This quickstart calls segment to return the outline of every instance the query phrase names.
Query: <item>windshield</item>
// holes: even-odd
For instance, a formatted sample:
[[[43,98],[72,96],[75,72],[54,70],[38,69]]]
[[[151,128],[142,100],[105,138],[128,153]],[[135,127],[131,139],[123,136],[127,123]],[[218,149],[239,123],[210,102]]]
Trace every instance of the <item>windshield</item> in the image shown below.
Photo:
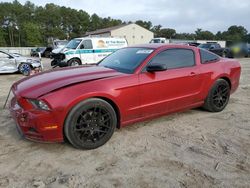
[[[212,44],[200,44],[198,47],[200,48],[209,49],[211,45]]]
[[[45,51],[46,49],[46,47],[40,47],[36,49],[37,52],[41,52],[41,53]]]
[[[99,63],[98,66],[102,66],[116,70],[119,72],[128,73],[128,74],[132,74],[135,70],[153,51],[153,49],[149,48],[136,48],[130,47],[132,48],[125,48],[118,50],[112,54],[108,56]]]
[[[65,47],[71,49],[76,49],[80,43],[81,43],[82,39],[74,39],[70,41]]]
[[[152,43],[161,43],[161,40],[159,39],[153,39],[149,42]]]
[[[57,46],[64,46],[69,42],[67,41],[56,41],[55,44]]]

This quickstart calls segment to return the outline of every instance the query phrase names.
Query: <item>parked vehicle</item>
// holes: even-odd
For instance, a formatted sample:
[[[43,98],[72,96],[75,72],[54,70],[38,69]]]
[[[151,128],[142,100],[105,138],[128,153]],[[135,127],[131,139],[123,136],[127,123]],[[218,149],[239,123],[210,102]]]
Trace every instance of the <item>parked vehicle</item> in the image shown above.
[[[69,41],[67,40],[54,40],[53,43],[53,49],[59,49],[57,48],[61,49],[67,45]]]
[[[236,91],[239,84],[241,69],[238,60],[222,58],[206,50],[186,45],[169,45],[149,44],[120,49],[108,56],[96,65],[87,67],[81,66],[49,71],[38,74],[28,79],[21,80],[13,84],[11,92],[14,97],[11,100],[10,111],[24,137],[34,140],[56,142],[61,142],[66,138],[75,148],[93,149],[105,144],[110,138],[116,128],[120,128],[132,123],[171,113],[202,106],[210,112],[221,112],[227,105],[231,94]]]
[[[54,40],[53,43],[53,49],[51,53],[51,57],[55,56],[53,55],[59,53],[60,53],[61,50],[67,45],[69,41],[65,40]]]
[[[227,53],[227,57],[233,58],[236,57],[250,57],[250,44],[246,43],[239,43],[234,45],[232,45],[229,49],[228,47]]]
[[[226,57],[227,55],[227,53],[224,47],[223,49],[220,45],[221,44],[215,43],[204,43],[206,44],[201,44],[197,46],[200,48],[202,48],[210,51],[222,57]]]
[[[31,57],[39,57],[39,53],[40,53],[42,58],[43,57],[49,58],[52,51],[52,47],[39,47],[35,49],[31,49]]]
[[[41,63],[39,60],[35,60],[30,58],[25,57],[15,53],[9,53],[2,51],[0,51],[0,73],[10,73],[19,72],[25,75],[29,75],[32,70],[37,68],[41,69]]]
[[[62,67],[69,66],[76,66],[84,64],[94,64],[98,62],[108,55],[117,50],[118,49],[122,48],[127,46],[127,41],[123,38],[100,38],[94,37],[96,38],[76,38],[70,41],[58,54],[54,54],[52,58],[51,66],[58,66]]]
[[[148,43],[167,43],[167,39],[162,37],[158,37],[160,38],[154,38]]]
[[[194,42],[187,42],[187,45],[191,46],[195,46],[196,47],[200,45],[200,43]]]

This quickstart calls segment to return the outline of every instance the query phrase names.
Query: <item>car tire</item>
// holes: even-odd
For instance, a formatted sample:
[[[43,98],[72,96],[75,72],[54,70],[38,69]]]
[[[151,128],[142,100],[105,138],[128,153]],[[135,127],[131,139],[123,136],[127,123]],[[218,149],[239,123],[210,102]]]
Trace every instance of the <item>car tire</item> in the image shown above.
[[[18,69],[20,73],[21,73],[26,76],[30,75],[31,70],[31,66],[30,65],[26,63],[21,63],[23,64],[20,64]]]
[[[45,58],[49,58],[50,57],[50,53],[51,52],[48,51],[44,52],[44,56]]]
[[[223,110],[227,105],[230,97],[230,86],[228,82],[226,80],[222,79],[218,79],[214,84],[210,90],[206,99],[203,107],[207,110],[211,112],[219,112]]]
[[[81,65],[81,61],[78,59],[72,59],[68,61],[68,65],[71,66],[77,66]]]
[[[74,106],[67,116],[64,126],[64,134],[67,139],[75,148],[82,149],[94,149],[103,145],[111,138],[117,125],[117,117],[115,111],[111,105],[107,102],[101,99],[97,98],[92,98],[81,102]]]

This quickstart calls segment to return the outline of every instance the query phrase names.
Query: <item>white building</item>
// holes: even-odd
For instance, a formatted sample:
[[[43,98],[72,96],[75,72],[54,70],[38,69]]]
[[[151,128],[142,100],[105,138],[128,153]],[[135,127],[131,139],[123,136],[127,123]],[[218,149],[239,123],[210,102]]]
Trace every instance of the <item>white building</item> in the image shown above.
[[[88,32],[84,35],[86,36],[111,37],[123,37],[127,40],[128,44],[129,45],[142,44],[149,43],[149,42],[153,37],[154,39],[154,33],[136,24],[132,23],[133,24],[127,24],[111,27],[98,30],[92,32]]]

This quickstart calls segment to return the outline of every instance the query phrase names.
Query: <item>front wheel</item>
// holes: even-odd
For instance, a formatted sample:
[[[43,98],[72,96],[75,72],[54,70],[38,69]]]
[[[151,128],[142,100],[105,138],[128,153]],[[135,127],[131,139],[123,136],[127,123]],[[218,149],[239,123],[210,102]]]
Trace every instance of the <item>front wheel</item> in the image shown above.
[[[30,65],[26,63],[22,63],[19,67],[19,73],[20,71],[23,75],[27,76],[30,75],[31,69]]]
[[[71,110],[66,119],[64,127],[64,132],[66,137],[73,146],[80,149],[94,149],[103,145],[110,139],[113,134],[117,124],[117,117],[115,112],[112,106],[107,102],[101,99],[95,98],[91,98],[79,103]]]
[[[69,59],[68,65],[71,66],[77,66],[81,65],[81,61],[78,59],[71,59],[70,61]]]
[[[222,79],[218,79],[214,84],[210,90],[208,95],[205,101],[205,103],[203,107],[207,110],[211,112],[219,112],[223,110],[226,106],[228,103],[230,96],[230,86],[228,82],[226,80]]]

